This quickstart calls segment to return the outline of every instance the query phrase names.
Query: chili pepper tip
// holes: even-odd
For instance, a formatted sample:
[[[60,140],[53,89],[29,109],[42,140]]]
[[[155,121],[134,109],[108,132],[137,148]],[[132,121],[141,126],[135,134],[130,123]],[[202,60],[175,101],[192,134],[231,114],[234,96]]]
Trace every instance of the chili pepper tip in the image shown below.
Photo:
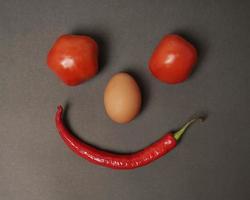
[[[63,111],[63,109],[62,105],[58,105],[57,107],[58,111],[61,111],[59,112]]]
[[[189,121],[180,129],[176,132],[174,133],[174,137],[176,140],[176,141],[180,140],[180,139],[188,127],[194,123],[198,121],[202,121],[201,122],[205,121],[206,117],[205,116],[202,116],[194,118],[193,119]]]
[[[202,122],[204,122],[206,120],[207,116],[201,116],[197,118]]]

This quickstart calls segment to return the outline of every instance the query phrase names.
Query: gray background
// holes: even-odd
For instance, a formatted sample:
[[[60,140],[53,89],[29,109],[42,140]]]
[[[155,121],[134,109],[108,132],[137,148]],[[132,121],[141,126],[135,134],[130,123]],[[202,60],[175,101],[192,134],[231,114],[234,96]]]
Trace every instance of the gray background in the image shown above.
[[[250,161],[249,150],[250,132],[249,114],[250,108],[250,64],[249,60],[250,50],[249,24],[250,14],[250,1],[202,1],[198,0],[184,1],[92,1],[38,1],[2,0],[0,8],[0,65],[1,69],[0,80],[0,122],[1,126],[0,157],[0,200],[21,200],[114,199],[169,199],[173,200],[190,199],[249,199],[250,193],[249,175]],[[199,123],[190,128],[179,146],[168,155],[146,167],[130,171],[116,171],[93,165],[78,157],[65,146],[55,129],[54,118],[56,106],[61,103],[68,106],[67,120],[72,130],[81,138],[89,142],[107,149],[123,152],[135,151],[148,145],[160,137],[167,131],[177,128],[193,115],[199,113],[208,113],[208,118],[205,123]],[[101,72],[93,79],[77,87],[64,86],[47,67],[46,62],[47,53],[55,39],[60,35],[66,33],[90,34],[98,41],[101,51]],[[182,84],[174,85],[163,84],[152,77],[147,67],[148,60],[156,44],[166,33],[179,33],[193,42],[199,50],[199,62],[195,71],[189,80]],[[103,103],[103,91],[107,82],[113,74],[120,71],[127,71],[134,75],[143,92],[144,102],[141,114],[132,122],[127,125],[119,125],[112,122],[105,114]]]

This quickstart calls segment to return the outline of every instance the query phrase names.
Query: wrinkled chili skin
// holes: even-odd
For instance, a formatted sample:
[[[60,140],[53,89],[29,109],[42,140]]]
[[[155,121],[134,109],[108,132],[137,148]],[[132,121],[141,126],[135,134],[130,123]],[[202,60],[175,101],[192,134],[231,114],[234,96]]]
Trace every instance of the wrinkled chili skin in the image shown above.
[[[58,110],[57,111],[55,121],[56,119],[56,126],[60,135],[69,148],[81,157],[95,164],[110,168],[117,169],[125,170],[132,169],[144,166],[163,156],[175,147],[177,142],[172,133],[168,133],[160,139],[154,143],[140,151],[130,154],[117,154],[104,151],[93,147],[81,141],[71,134],[68,130],[64,125],[63,120],[63,110],[62,106],[58,106]]]

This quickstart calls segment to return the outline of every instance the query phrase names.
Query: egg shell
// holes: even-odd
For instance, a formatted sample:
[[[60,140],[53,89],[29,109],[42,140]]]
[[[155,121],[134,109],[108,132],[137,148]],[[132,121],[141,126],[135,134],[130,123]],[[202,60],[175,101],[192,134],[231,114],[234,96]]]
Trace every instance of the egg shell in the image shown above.
[[[118,123],[127,123],[134,119],[138,114],[140,110],[141,106],[141,93],[140,89],[138,85],[132,76],[127,73],[117,73],[110,79],[105,89],[104,94],[104,105],[107,115],[114,121]]]

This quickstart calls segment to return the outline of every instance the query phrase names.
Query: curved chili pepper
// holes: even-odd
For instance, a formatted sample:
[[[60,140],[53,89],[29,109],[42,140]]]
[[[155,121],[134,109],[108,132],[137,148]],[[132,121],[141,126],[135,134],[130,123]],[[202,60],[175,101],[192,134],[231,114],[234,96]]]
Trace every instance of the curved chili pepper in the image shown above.
[[[112,153],[102,150],[98,149],[83,142],[78,139],[70,133],[64,125],[62,117],[63,115],[63,107],[59,105],[57,111],[55,121],[56,119],[56,125],[60,135],[69,148],[81,157],[95,164],[115,169],[132,169],[146,165],[161,157],[174,148],[187,128],[193,123],[198,120],[204,120],[200,116],[199,118],[195,118],[186,123],[180,130],[174,133],[168,133],[160,139],[154,143],[140,151],[134,153],[128,154],[120,154]]]

